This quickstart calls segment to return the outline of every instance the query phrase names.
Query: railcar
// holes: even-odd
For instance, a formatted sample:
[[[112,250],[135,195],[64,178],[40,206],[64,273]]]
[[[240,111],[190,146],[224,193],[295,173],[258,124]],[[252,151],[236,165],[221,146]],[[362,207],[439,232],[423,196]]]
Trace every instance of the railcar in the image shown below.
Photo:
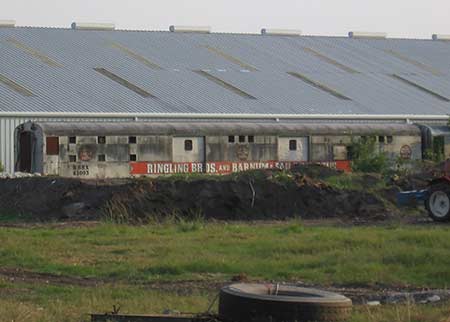
[[[311,123],[287,122],[180,121],[118,122],[114,123],[100,122],[71,123],[65,122],[29,122],[19,125],[15,130],[15,167],[16,171],[68,177],[97,178],[116,178],[138,176],[150,176],[181,173],[199,173],[224,174],[252,169],[271,168],[287,169],[298,163],[320,163],[343,170],[350,170],[351,144],[357,138],[374,137],[380,150],[393,160],[399,158],[418,160],[422,158],[422,131],[418,126],[410,124],[360,123]]]

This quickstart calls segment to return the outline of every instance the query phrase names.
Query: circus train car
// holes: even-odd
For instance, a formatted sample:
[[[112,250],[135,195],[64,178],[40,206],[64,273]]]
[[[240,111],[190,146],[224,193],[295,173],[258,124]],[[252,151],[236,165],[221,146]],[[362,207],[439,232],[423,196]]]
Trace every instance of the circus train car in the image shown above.
[[[116,178],[138,176],[153,176],[167,174],[194,173],[225,174],[253,169],[274,168],[287,169],[298,163],[321,163],[331,167],[346,170],[350,170],[351,144],[355,138],[375,138],[380,151],[384,152],[391,158],[422,159],[422,141],[420,128],[412,124],[312,123],[284,122],[214,122],[198,121],[168,122],[117,122],[113,123],[99,122],[74,123],[62,122],[29,122],[19,125],[15,130],[15,171],[66,177],[95,178]]]

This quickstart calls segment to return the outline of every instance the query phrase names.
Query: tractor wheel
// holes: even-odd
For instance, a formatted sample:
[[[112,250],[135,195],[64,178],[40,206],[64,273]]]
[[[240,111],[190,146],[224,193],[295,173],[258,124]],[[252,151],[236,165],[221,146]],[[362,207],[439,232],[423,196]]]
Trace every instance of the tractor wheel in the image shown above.
[[[431,186],[429,196],[425,202],[425,206],[428,211],[429,215],[434,221],[443,222],[450,220],[450,186],[447,184],[438,184],[434,186]]]
[[[236,284],[222,288],[219,301],[219,317],[221,321],[228,322],[251,322],[255,321],[288,322],[342,322],[347,321],[351,318],[352,303],[350,299],[338,294],[294,286],[273,284],[268,285],[258,284]]]

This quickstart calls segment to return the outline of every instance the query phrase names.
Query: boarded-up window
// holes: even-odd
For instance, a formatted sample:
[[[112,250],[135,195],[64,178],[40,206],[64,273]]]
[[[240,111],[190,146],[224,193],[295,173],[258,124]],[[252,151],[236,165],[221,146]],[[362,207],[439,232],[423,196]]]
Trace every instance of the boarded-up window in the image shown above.
[[[336,162],[337,161],[347,160],[348,156],[348,151],[346,146],[342,145],[334,145],[333,148],[333,158]]]
[[[297,149],[297,140],[289,140],[289,150],[292,151],[296,151]]]
[[[98,142],[98,144],[106,144],[106,137],[104,136],[98,136],[97,140]]]
[[[193,141],[191,140],[185,140],[184,145],[185,152],[186,151],[192,151],[193,149]]]
[[[59,155],[59,137],[47,137],[46,140],[46,154],[49,155]]]

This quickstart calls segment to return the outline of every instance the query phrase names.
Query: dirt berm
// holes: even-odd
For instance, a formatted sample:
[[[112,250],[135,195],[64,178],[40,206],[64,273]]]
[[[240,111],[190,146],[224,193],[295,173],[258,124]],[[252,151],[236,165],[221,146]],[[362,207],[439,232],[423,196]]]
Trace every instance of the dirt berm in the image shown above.
[[[0,180],[0,215],[14,216],[20,214],[37,221],[56,220],[97,220],[103,218],[132,222],[143,222],[167,216],[202,217],[206,219],[233,220],[271,220],[298,217],[306,219],[331,218],[340,217],[344,219],[385,220],[393,211],[387,208],[388,203],[376,194],[363,191],[341,190],[335,189],[318,179],[312,179],[304,173],[272,171],[265,170],[220,177],[197,176],[193,177],[174,176],[169,178],[110,180],[83,180],[52,177],[38,177]]]

